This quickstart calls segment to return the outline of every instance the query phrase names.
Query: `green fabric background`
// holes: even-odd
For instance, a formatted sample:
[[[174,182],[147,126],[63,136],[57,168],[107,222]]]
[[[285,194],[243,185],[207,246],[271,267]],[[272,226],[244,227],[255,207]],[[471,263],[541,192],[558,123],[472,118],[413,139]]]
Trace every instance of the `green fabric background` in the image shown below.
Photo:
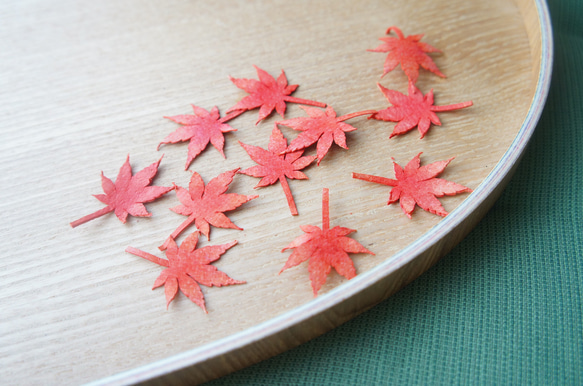
[[[365,313],[334,330],[293,350],[215,381],[210,385],[352,384],[583,384],[583,91],[583,0],[549,0],[555,43],[555,57],[551,89],[542,118],[518,170],[498,202],[466,239],[429,271],[392,297]]]

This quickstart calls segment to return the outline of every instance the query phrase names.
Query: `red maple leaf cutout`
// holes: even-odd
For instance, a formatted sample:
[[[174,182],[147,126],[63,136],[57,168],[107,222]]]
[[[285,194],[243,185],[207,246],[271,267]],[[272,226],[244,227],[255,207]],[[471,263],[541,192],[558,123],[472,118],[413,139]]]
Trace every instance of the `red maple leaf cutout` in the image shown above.
[[[100,210],[70,223],[73,228],[113,211],[121,222],[125,223],[128,215],[143,217],[150,217],[151,215],[146,209],[143,204],[153,201],[173,189],[173,187],[149,186],[157,172],[160,163],[162,158],[132,176],[132,169],[130,164],[128,155],[125,162],[120,169],[115,184],[101,172],[102,187],[105,194],[94,195],[98,200],[108,205]]]
[[[308,166],[316,157],[314,156],[306,156],[302,157],[303,150],[282,154],[287,149],[287,140],[283,135],[276,125],[272,132],[268,146],[268,151],[259,147],[249,145],[239,142],[253,160],[259,164],[244,170],[239,171],[239,173],[262,178],[255,188],[267,186],[273,184],[279,180],[283,189],[292,215],[299,215],[287,179],[309,179],[301,170]]]
[[[286,262],[280,273],[289,268],[296,266],[309,259],[308,269],[314,296],[318,296],[317,293],[326,280],[327,276],[330,272],[332,267],[340,274],[348,279],[352,278],[357,274],[348,253],[365,253],[374,254],[355,240],[345,236],[357,230],[336,226],[330,230],[329,207],[329,193],[326,187],[323,191],[322,208],[322,229],[312,225],[304,225],[300,227],[305,233],[292,241],[282,252],[288,249],[295,249]]]
[[[293,152],[304,149],[317,142],[317,151],[318,165],[327,153],[333,142],[342,148],[347,149],[345,133],[353,131],[358,129],[342,121],[363,115],[376,113],[375,109],[357,112],[338,117],[333,108],[329,106],[324,110],[308,107],[301,106],[310,117],[300,117],[282,121],[276,122],[277,124],[289,127],[295,130],[302,131],[290,144],[285,152]]]
[[[242,229],[234,224],[223,212],[230,211],[249,201],[258,197],[257,195],[251,196],[242,195],[234,193],[225,193],[233,179],[239,168],[225,172],[214,178],[205,186],[204,182],[198,173],[193,172],[188,189],[176,186],[176,195],[182,204],[170,209],[177,213],[188,217],[171,235],[167,240],[159,249],[163,250],[168,247],[170,240],[174,239],[186,228],[194,222],[196,227],[209,239],[210,225],[221,228]]]
[[[370,52],[389,52],[384,63],[384,71],[382,77],[395,68],[400,63],[403,70],[411,83],[416,83],[418,78],[419,66],[441,77],[446,77],[439,70],[431,58],[426,54],[432,52],[441,52],[427,43],[420,42],[424,34],[416,35],[410,35],[405,38],[402,32],[399,28],[392,26],[387,29],[386,34],[389,34],[392,30],[396,33],[398,37],[387,37],[379,38],[383,43],[374,49],[369,49]]]
[[[158,150],[162,144],[175,143],[189,141],[187,160],[185,166],[185,171],[194,159],[205,149],[209,142],[217,149],[224,158],[226,158],[223,151],[224,145],[224,132],[238,131],[225,123],[244,112],[238,111],[221,118],[217,107],[213,107],[210,113],[205,109],[192,105],[194,112],[194,116],[189,114],[165,117],[166,118],[183,125],[167,136],[158,146]]]
[[[296,98],[289,95],[295,91],[298,85],[289,85],[283,69],[277,80],[263,70],[254,65],[258,75],[259,80],[230,77],[231,81],[239,88],[251,94],[245,97],[234,106],[227,110],[227,113],[234,112],[238,110],[248,111],[260,107],[259,116],[257,124],[271,114],[275,109],[283,119],[286,108],[286,102],[296,103],[321,107],[325,107],[326,104],[314,101]]]
[[[433,90],[430,90],[425,96],[413,83],[409,83],[409,96],[405,95],[397,91],[388,89],[379,84],[377,84],[381,91],[392,106],[374,113],[369,118],[380,120],[398,122],[389,138],[408,132],[417,126],[422,138],[426,135],[432,123],[440,127],[441,123],[435,112],[439,112],[450,111],[465,108],[473,105],[472,101],[443,106],[434,106],[434,99]]]
[[[420,156],[421,152],[408,163],[404,169],[393,160],[396,180],[377,176],[357,173],[352,174],[353,178],[385,185],[393,187],[390,193],[388,204],[389,205],[399,200],[403,212],[410,218],[413,211],[416,205],[429,212],[445,217],[448,213],[442,206],[437,197],[456,195],[463,192],[472,192],[472,189],[453,182],[438,178],[436,178],[454,158],[444,161],[440,161],[420,167]]]
[[[164,285],[167,304],[167,308],[176,295],[179,289],[193,302],[200,306],[206,312],[205,301],[199,283],[209,287],[214,286],[220,287],[225,285],[242,284],[246,282],[232,279],[226,274],[210,264],[218,259],[230,248],[237,244],[237,241],[215,246],[207,246],[196,250],[199,236],[199,232],[194,232],[186,238],[179,248],[173,239],[170,239],[166,254],[167,260],[132,247],[127,247],[126,252],[146,259],[166,268],[161,273],[154,283],[153,289]]]

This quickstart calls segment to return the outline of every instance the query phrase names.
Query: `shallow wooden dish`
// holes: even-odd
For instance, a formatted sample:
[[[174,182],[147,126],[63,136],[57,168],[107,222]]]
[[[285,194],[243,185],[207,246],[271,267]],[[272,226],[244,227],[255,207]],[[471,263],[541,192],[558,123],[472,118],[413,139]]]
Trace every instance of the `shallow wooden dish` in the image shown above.
[[[494,202],[509,179],[533,131],[547,95],[551,70],[552,40],[547,8],[540,0],[451,1],[319,2],[164,2],[155,4],[138,0],[93,2],[65,1],[51,2],[31,1],[0,4],[0,62],[2,73],[0,154],[2,258],[0,262],[0,376],[10,383],[108,383],[206,381],[259,361],[322,334],[381,301],[424,272],[469,232]],[[240,241],[214,265],[234,278],[247,281],[246,285],[204,289],[209,315],[180,294],[166,311],[163,289],[149,290],[161,268],[124,252],[128,245],[162,256],[156,248],[184,219],[168,210],[178,202],[173,193],[147,206],[153,218],[131,218],[124,227],[112,214],[72,230],[67,223],[102,207],[89,195],[100,193],[99,170],[113,179],[128,153],[136,172],[166,153],[155,184],[186,186],[191,174],[183,171],[187,145],[169,145],[156,152],[156,145],[177,126],[161,117],[190,113],[190,103],[209,109],[216,104],[223,112],[246,95],[230,83],[227,76],[255,78],[253,63],[276,76],[283,67],[291,83],[301,85],[293,96],[327,102],[340,114],[388,107],[375,82],[405,92],[408,83],[400,68],[380,79],[385,54],[367,52],[392,24],[400,27],[406,35],[425,33],[424,41],[444,51],[432,57],[448,78],[443,79],[422,70],[417,85],[425,93],[434,88],[437,105],[473,100],[473,108],[439,115],[444,126],[434,127],[422,141],[416,131],[388,140],[394,124],[358,118],[349,122],[359,129],[348,135],[349,151],[335,147],[320,164],[305,170],[311,180],[290,182],[300,215],[292,218],[279,185],[252,191],[257,179],[237,175],[230,191],[261,196],[228,216],[245,231],[211,229],[211,242],[201,238],[201,246]],[[377,255],[352,255],[359,276],[348,281],[333,272],[317,298],[313,298],[305,264],[277,275],[290,254],[279,251],[301,232],[299,224],[321,225],[321,188],[329,187],[331,223],[359,230],[353,237]],[[441,199],[450,214],[444,219],[417,209],[410,221],[397,205],[385,206],[390,189],[351,179],[351,171],[392,177],[391,157],[403,165],[421,151],[423,164],[456,157],[442,176],[475,189],[473,193]],[[210,147],[190,165],[207,181],[225,170],[254,165],[236,141],[266,147],[276,115],[255,127],[256,110],[231,121],[237,132],[226,135],[226,161]],[[304,114],[297,105],[288,105],[286,119]],[[281,128],[288,140],[297,133]]]

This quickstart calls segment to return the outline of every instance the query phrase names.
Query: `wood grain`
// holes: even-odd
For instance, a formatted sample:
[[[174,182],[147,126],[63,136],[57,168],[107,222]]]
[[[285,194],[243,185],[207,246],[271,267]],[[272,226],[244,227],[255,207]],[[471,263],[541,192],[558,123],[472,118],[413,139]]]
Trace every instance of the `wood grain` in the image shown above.
[[[0,376],[11,383],[80,383],[105,378],[103,383],[204,381],[264,359],[319,335],[362,312],[418,276],[456,244],[487,211],[507,181],[530,133],[524,132],[525,122],[538,118],[530,109],[534,99],[540,105],[541,42],[541,28],[535,3],[527,0],[482,2],[461,0],[417,1],[282,1],[150,2],[145,0],[59,1],[22,0],[0,4],[0,199],[2,257],[0,261]],[[91,195],[101,192],[99,171],[113,179],[128,153],[135,171],[165,155],[155,184],[187,186],[191,173],[184,171],[187,144],[167,145],[156,151],[157,144],[177,126],[162,117],[190,113],[190,103],[209,109],[216,105],[223,113],[246,94],[231,84],[227,76],[255,78],[253,63],[276,76],[283,67],[291,83],[301,85],[293,96],[327,102],[341,115],[360,110],[386,108],[387,103],[375,83],[405,92],[408,83],[400,68],[380,79],[385,54],[367,52],[390,25],[397,25],[407,34],[426,33],[424,41],[444,51],[434,57],[446,80],[422,70],[417,85],[424,93],[433,87],[438,105],[473,100],[474,107],[441,115],[442,127],[433,127],[422,141],[416,131],[388,140],[394,124],[358,118],[349,122],[359,129],[348,135],[349,151],[334,147],[320,165],[305,169],[310,181],[290,181],[300,215],[292,218],[280,185],[254,190],[257,179],[237,175],[230,191],[261,196],[229,215],[244,231],[211,229],[211,241],[201,240],[200,246],[240,241],[214,265],[235,279],[248,281],[242,286],[203,288],[209,315],[180,294],[166,311],[163,289],[149,290],[161,268],[124,252],[128,245],[156,254],[158,246],[184,219],[167,209],[178,202],[173,193],[147,206],[153,218],[131,218],[124,227],[112,214],[71,230],[69,222],[102,207]],[[279,251],[300,233],[299,224],[321,225],[321,188],[330,188],[331,224],[358,229],[354,238],[377,255],[353,255],[358,277],[349,281],[333,272],[315,300],[304,264],[277,275],[289,255]],[[421,151],[424,164],[456,156],[442,176],[475,189],[476,193],[442,198],[445,209],[454,212],[444,220],[418,209],[409,221],[397,205],[386,206],[389,189],[351,179],[351,172],[392,176],[391,156],[402,165]],[[237,141],[265,147],[277,115],[256,126],[257,110],[231,121],[237,132],[226,135],[225,159],[210,147],[190,165],[207,181],[225,170],[254,165]],[[301,108],[290,104],[285,118],[302,116]],[[293,130],[281,127],[288,140],[296,136]],[[511,166],[498,170],[501,158]]]

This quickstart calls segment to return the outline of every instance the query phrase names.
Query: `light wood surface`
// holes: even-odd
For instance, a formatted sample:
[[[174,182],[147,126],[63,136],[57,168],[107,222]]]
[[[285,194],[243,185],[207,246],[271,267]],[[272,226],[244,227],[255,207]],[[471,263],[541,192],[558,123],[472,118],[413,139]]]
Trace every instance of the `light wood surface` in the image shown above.
[[[171,374],[173,382],[211,379],[271,356],[321,334],[367,309],[422,273],[460,240],[483,215],[500,192],[529,135],[522,126],[538,114],[528,111],[534,101],[541,105],[539,77],[541,67],[541,27],[535,2],[524,0],[464,1],[279,1],[153,2],[145,1],[4,1],[0,6],[0,224],[2,257],[0,261],[0,378],[9,383],[79,384],[131,371],[104,381],[126,383]],[[280,184],[255,190],[258,179],[238,174],[229,191],[261,196],[228,215],[243,231],[211,228],[211,242],[201,237],[200,246],[240,242],[213,265],[247,285],[203,288],[208,315],[180,293],[166,311],[163,289],[150,290],[162,268],[123,251],[128,245],[164,257],[156,248],[185,218],[167,209],[179,203],[173,192],[148,206],[152,218],[130,218],[124,226],[111,214],[71,230],[69,222],[103,207],[92,195],[101,193],[100,171],[113,179],[128,153],[135,172],[164,156],[155,184],[187,186],[191,173],[184,171],[187,144],[167,145],[156,151],[157,144],[178,126],[162,117],[191,113],[190,103],[208,109],[218,105],[222,113],[246,95],[229,81],[228,76],[255,78],[254,63],[276,77],[283,68],[290,83],[300,85],[294,96],[329,103],[339,115],[389,106],[375,83],[406,93],[407,81],[400,67],[380,80],[385,54],[365,51],[377,46],[387,27],[398,25],[406,35],[425,33],[424,41],[444,51],[431,56],[447,78],[442,79],[422,69],[417,86],[425,93],[434,88],[437,105],[473,100],[474,107],[441,114],[442,127],[433,127],[422,141],[416,131],[388,140],[395,124],[358,118],[348,122],[359,129],[348,134],[348,151],[334,146],[319,166],[306,169],[309,181],[289,181],[300,215],[292,218]],[[280,250],[301,233],[300,224],[321,225],[321,191],[329,187],[331,224],[357,229],[354,238],[377,255],[351,255],[359,276],[349,281],[333,272],[314,300],[305,263],[278,275],[289,255]],[[474,189],[476,193],[440,199],[451,215],[445,219],[417,209],[410,221],[397,205],[386,206],[389,188],[351,179],[351,171],[393,177],[391,157],[403,165],[421,151],[423,164],[456,157],[441,176]],[[254,165],[237,141],[266,148],[276,115],[255,126],[256,109],[230,122],[238,131],[226,135],[225,159],[210,145],[190,166],[207,181],[226,170]],[[303,110],[289,103],[286,118],[302,116]],[[502,158],[511,164],[487,179]],[[282,126],[283,134],[291,141],[297,133]],[[455,210],[466,199],[467,209]]]

